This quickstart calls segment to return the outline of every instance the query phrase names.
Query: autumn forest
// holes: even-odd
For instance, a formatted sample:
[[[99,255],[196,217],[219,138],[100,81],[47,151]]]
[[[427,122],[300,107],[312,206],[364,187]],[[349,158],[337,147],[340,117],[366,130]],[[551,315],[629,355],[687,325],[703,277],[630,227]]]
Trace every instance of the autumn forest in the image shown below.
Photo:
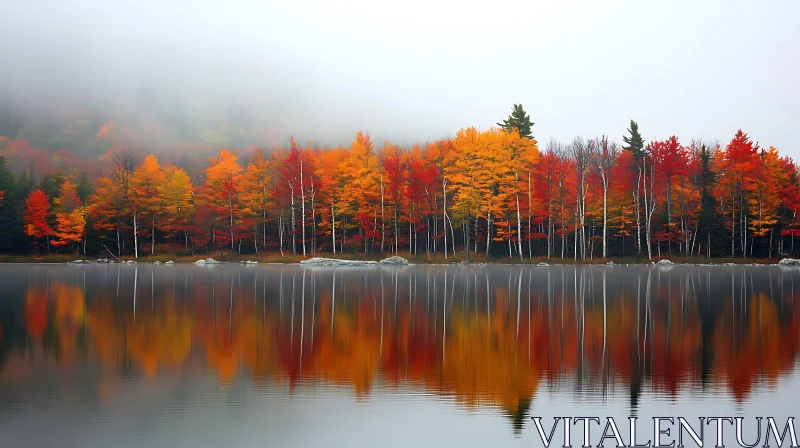
[[[262,148],[235,143],[236,150],[184,143],[157,149],[127,127],[108,121],[98,128],[64,129],[61,134],[92,132],[91,142],[80,148],[57,139],[29,143],[24,134],[0,137],[0,253],[138,258],[155,254],[195,255],[209,254],[385,256],[389,254],[440,259],[566,259],[583,261],[622,257],[651,260],[669,257],[712,257],[767,258],[796,254],[793,238],[800,228],[797,215],[800,199],[797,164],[773,147],[761,146],[741,130],[724,143],[673,137],[646,142],[634,120],[618,143],[611,135],[543,143],[534,138],[531,121],[519,104],[508,119],[489,129],[461,128],[454,137],[404,147],[388,142],[375,142],[367,132],[358,131],[349,146],[323,147],[290,139],[283,147]]]

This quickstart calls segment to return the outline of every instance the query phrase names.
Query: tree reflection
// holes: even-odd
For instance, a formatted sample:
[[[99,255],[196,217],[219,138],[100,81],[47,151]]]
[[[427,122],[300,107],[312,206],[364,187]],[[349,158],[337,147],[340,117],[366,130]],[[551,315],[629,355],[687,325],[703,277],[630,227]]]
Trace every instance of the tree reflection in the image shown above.
[[[708,383],[721,384],[740,402],[746,401],[755,384],[773,384],[793,370],[800,339],[794,304],[794,271],[752,274],[744,269],[570,267],[544,269],[471,266],[358,270],[281,267],[262,269],[210,269],[201,273],[190,269],[169,275],[143,267],[115,267],[104,283],[81,277],[51,279],[49,275],[32,281],[11,310],[24,324],[24,332],[5,331],[0,342],[7,366],[13,358],[14,369],[0,369],[0,379],[22,379],[33,366],[30,348],[40,348],[54,367],[64,368],[77,362],[96,362],[120,375],[129,372],[147,377],[162,375],[197,376],[211,372],[223,386],[241,378],[265,384],[286,384],[291,388],[322,383],[351,390],[360,400],[385,389],[410,388],[453,399],[470,410],[484,405],[501,409],[510,419],[514,432],[521,431],[539,388],[551,386],[605,399],[610,390],[629,394],[632,416],[644,389],[672,397],[684,390],[706,389]]]

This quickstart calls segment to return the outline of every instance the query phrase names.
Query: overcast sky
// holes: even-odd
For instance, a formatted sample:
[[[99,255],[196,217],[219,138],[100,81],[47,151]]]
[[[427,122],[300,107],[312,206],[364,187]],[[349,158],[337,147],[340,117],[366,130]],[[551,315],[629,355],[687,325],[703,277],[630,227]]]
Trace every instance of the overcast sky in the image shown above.
[[[686,143],[693,138],[728,141],[739,127],[763,145],[772,145],[800,159],[800,87],[800,26],[800,1],[779,1],[468,1],[408,0],[390,3],[361,0],[320,1],[172,0],[0,0],[0,91],[31,107],[87,99],[107,107],[136,108],[137,93],[145,86],[160,105],[182,104],[178,111],[211,113],[232,104],[247,105],[254,125],[267,128],[275,135],[346,144],[358,128],[368,130],[377,141],[388,139],[405,143],[454,135],[459,127],[476,126],[485,129],[507,116],[513,103],[523,103],[535,123],[534,134],[543,146],[552,137],[568,142],[576,135],[590,137],[605,133],[619,142],[631,118],[637,120],[647,140],[677,135]]]

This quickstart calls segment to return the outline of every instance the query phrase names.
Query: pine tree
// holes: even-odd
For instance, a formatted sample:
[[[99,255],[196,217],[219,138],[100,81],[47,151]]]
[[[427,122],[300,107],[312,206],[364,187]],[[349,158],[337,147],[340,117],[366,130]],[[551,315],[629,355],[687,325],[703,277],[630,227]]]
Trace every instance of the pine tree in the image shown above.
[[[2,204],[0,204],[0,252],[8,252],[14,250],[16,241],[21,231],[18,224],[18,215],[16,206],[19,200],[16,194],[16,182],[14,174],[6,167],[6,162],[4,157],[0,157],[0,190],[5,191]],[[22,203],[27,195],[27,191],[22,197]]]
[[[631,119],[629,131],[630,136],[623,136],[623,140],[626,145],[623,149],[632,151],[635,158],[639,159],[645,155],[643,150],[645,143],[638,129],[638,123]]]
[[[523,108],[522,104],[514,104],[512,111],[508,118],[501,123],[496,124],[506,131],[510,131],[516,129],[521,137],[526,138],[533,139],[531,129],[534,124],[530,119],[530,118]]]
[[[713,190],[717,180],[716,176],[713,170],[713,155],[711,149],[702,144],[700,151],[700,171],[699,183],[701,202],[701,209],[699,215],[698,228],[704,230],[706,241],[701,241],[701,243],[706,244],[713,242],[713,247],[717,247],[724,236],[722,234],[724,230],[721,225],[722,218],[719,214],[718,203]]]

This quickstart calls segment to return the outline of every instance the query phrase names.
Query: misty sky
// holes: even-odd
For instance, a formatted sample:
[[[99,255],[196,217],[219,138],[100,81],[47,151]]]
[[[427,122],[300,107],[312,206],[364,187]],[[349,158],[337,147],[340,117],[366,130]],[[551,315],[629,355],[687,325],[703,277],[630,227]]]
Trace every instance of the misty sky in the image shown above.
[[[799,1],[460,1],[410,0],[386,3],[362,0],[328,1],[158,0],[0,0],[0,97],[30,109],[88,101],[111,112],[137,109],[147,102],[186,120],[215,115],[232,104],[247,108],[253,126],[266,129],[281,142],[289,136],[332,144],[349,142],[357,129],[367,129],[376,141],[390,139],[404,144],[454,135],[459,127],[476,126],[485,129],[509,115],[512,103],[523,103],[535,123],[534,134],[543,146],[552,136],[566,142],[576,135],[591,137],[606,133],[619,142],[631,118],[637,120],[647,140],[677,135],[687,144],[693,137],[727,142],[739,127],[763,145],[772,145],[800,160],[800,136],[795,127],[800,120]]]

